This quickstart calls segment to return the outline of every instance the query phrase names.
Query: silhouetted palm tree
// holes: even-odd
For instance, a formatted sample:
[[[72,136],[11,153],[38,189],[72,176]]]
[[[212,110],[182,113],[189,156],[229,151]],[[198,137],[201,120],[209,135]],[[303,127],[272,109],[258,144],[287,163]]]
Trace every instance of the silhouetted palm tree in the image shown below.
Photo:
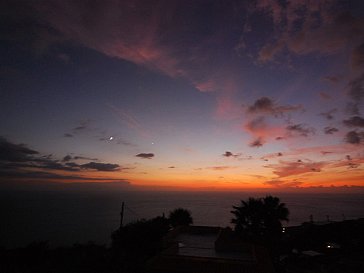
[[[230,212],[235,216],[231,221],[235,226],[235,231],[244,235],[249,238],[254,239],[260,238],[263,239],[271,239],[280,236],[282,229],[281,221],[288,221],[289,212],[284,203],[280,202],[279,198],[271,196],[267,196],[264,198],[250,198],[246,201],[242,200],[240,206],[233,206],[234,210]]]
[[[235,226],[235,231],[240,233],[244,231],[246,235],[250,236],[260,234],[263,229],[263,220],[262,222],[263,214],[263,204],[261,199],[252,198],[250,197],[247,201],[241,200],[240,206],[233,206],[234,210],[230,212],[235,216],[231,221]]]
[[[189,225],[193,223],[193,219],[190,212],[186,209],[181,208],[177,208],[170,212],[168,217],[171,225],[174,227],[181,226],[185,226]]]
[[[275,236],[279,236],[281,234],[282,230],[282,221],[288,221],[289,212],[290,211],[286,208],[285,203],[281,203],[279,197],[267,196],[266,197],[262,199],[263,203],[264,211],[264,221],[266,229],[267,229],[266,232],[269,237]]]

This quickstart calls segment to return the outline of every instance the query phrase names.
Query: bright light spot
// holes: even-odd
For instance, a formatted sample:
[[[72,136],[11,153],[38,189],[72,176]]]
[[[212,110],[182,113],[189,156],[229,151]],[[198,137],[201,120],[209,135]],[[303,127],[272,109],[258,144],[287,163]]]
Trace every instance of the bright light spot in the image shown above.
[[[153,142],[150,144],[154,145],[156,143]]]
[[[112,136],[110,136],[109,139],[111,141],[115,138]]]

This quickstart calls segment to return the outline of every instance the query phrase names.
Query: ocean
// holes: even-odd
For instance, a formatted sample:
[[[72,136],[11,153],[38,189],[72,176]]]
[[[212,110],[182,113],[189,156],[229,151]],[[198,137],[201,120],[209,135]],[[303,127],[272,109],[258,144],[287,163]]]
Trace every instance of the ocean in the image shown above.
[[[150,218],[168,213],[175,208],[182,207],[191,211],[195,225],[229,226],[232,216],[231,211],[233,205],[238,205],[241,199],[245,200],[249,197],[264,197],[264,193],[242,192],[176,192],[138,191],[122,192],[118,191],[110,192],[104,191],[100,192],[40,191],[15,191],[11,192],[0,192],[0,246],[10,248],[24,246],[34,241],[49,241],[51,246],[64,246],[92,241],[96,243],[106,245],[110,243],[110,234],[119,227],[121,204],[125,202],[124,224],[143,218]],[[290,221],[284,225],[290,226],[297,225],[309,220],[311,214],[314,221],[340,221],[344,219],[353,219],[364,217],[364,193],[273,193],[283,201],[290,211]]]

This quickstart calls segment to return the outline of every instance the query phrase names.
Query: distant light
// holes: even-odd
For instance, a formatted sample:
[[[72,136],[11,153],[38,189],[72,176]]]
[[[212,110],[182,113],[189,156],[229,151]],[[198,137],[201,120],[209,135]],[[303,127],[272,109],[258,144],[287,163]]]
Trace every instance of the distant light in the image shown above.
[[[286,232],[286,228],[284,226],[282,229],[282,233],[285,233]]]
[[[110,136],[109,139],[111,141],[115,138],[112,136]]]
[[[153,142],[150,144],[154,145],[156,143]]]
[[[327,248],[332,248],[332,246],[331,245],[327,245]]]

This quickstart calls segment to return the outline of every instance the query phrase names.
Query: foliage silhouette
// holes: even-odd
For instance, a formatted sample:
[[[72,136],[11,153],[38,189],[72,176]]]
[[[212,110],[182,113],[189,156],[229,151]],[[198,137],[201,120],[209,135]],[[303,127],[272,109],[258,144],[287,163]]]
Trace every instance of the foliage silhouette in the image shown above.
[[[175,209],[169,213],[169,220],[172,227],[182,226],[186,226],[192,224],[193,224],[193,219],[189,210],[181,208],[176,208],[178,209]]]
[[[128,224],[112,233],[112,243],[111,248],[113,255],[113,264],[117,265],[121,272],[143,272],[146,261],[160,250],[162,246],[162,239],[169,229],[169,220],[163,217],[156,217],[149,220],[144,219]]]
[[[271,242],[280,238],[282,231],[282,221],[288,221],[289,212],[284,203],[281,203],[279,197],[267,196],[263,198],[250,198],[246,201],[242,200],[240,206],[233,206],[234,210],[231,211],[235,218],[230,221],[235,225],[235,231],[248,239],[259,241],[266,241]]]

